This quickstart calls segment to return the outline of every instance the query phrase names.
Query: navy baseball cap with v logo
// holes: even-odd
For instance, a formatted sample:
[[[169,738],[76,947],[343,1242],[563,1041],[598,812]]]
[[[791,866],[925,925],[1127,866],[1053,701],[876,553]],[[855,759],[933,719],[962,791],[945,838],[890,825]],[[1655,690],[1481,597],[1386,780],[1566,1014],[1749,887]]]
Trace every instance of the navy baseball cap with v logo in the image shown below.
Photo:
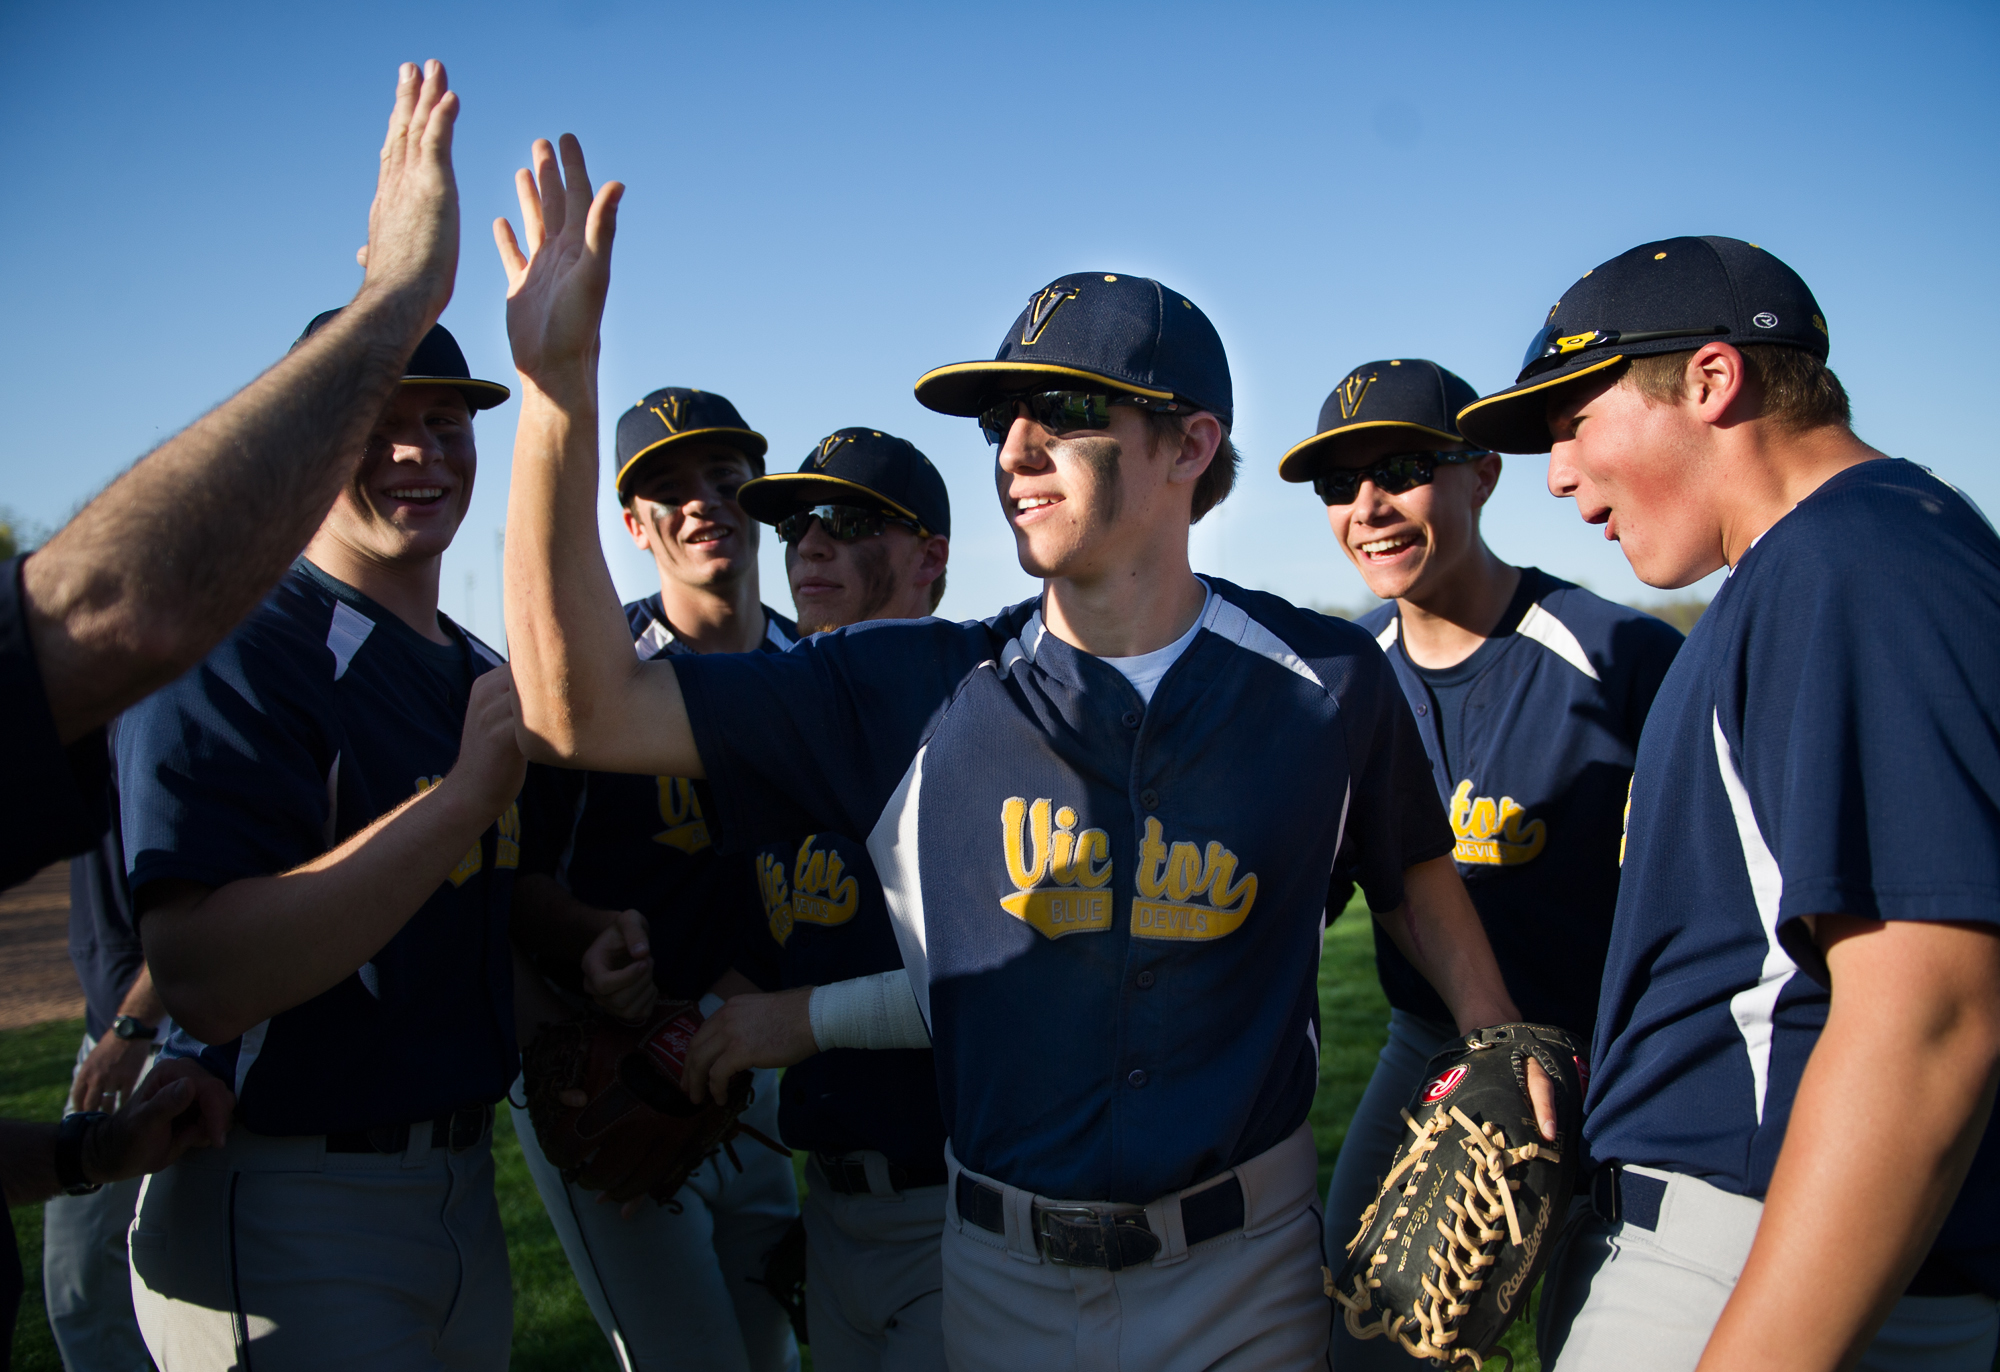
[[[1393,429],[1412,451],[1459,448],[1465,444],[1455,425],[1455,415],[1478,397],[1475,388],[1458,376],[1428,359],[1385,359],[1360,365],[1343,378],[1320,408],[1317,434],[1294,445],[1280,461],[1279,476],[1287,482],[1309,482],[1321,474],[1321,468],[1362,433]]]
[[[1504,453],[1549,452],[1553,441],[1545,418],[1551,397],[1574,381],[1603,372],[1632,357],[1698,349],[1711,341],[1734,345],[1775,344],[1799,349],[1825,360],[1830,338],[1821,309],[1803,279],[1791,267],[1757,245],[1726,236],[1672,238],[1640,245],[1590,270],[1566,291],[1531,338],[1514,385],[1472,403],[1458,413],[1458,428],[1469,442]]]
[[[473,378],[463,352],[453,336],[442,324],[434,324],[417,346],[406,365],[402,385],[441,385],[457,389],[474,412],[500,405],[510,397],[510,389],[498,383]],[[294,350],[341,313],[341,307],[316,314],[292,345]]]
[[[918,402],[937,412],[975,417],[999,394],[1043,389],[1093,390],[1187,403],[1216,415],[1226,425],[1233,423],[1233,393],[1224,345],[1209,319],[1185,297],[1151,279],[1103,272],[1081,272],[1062,277],[1032,295],[991,360],[958,363],[931,370],[915,386]]]
[[[739,451],[750,463],[754,476],[762,476],[768,444],[764,436],[750,429],[731,402],[717,394],[689,388],[663,387],[648,394],[619,418],[616,433],[616,488],[621,499],[629,495],[642,469],[678,447],[697,442],[718,444]]]

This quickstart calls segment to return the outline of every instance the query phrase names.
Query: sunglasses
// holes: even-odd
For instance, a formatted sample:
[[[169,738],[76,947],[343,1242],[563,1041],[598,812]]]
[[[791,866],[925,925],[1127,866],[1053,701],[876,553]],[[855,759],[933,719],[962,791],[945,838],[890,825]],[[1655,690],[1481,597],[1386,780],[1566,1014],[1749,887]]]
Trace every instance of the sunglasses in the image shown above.
[[[1313,488],[1328,507],[1354,503],[1363,480],[1371,481],[1380,492],[1396,494],[1433,481],[1437,466],[1462,464],[1490,454],[1485,449],[1457,452],[1425,451],[1392,454],[1366,467],[1337,469],[1313,478]]]
[[[880,536],[889,524],[905,527],[921,537],[928,537],[926,529],[917,521],[876,508],[845,505],[820,505],[793,513],[777,523],[776,529],[781,542],[789,546],[805,537],[814,521],[818,520],[828,536],[839,543]]]
[[[1730,332],[1729,326],[1720,324],[1704,328],[1627,332],[1612,330],[1588,330],[1571,335],[1558,336],[1561,325],[1551,325],[1537,332],[1528,346],[1516,384],[1524,383],[1532,377],[1559,368],[1571,354],[1584,350],[1670,339],[1724,335]]]
[[[1111,409],[1115,405],[1127,405],[1158,413],[1193,412],[1197,407],[1172,401],[1094,391],[1052,390],[1010,393],[995,397],[978,416],[979,426],[990,445],[1001,446],[1024,405],[1030,418],[1052,433],[1108,429],[1112,421]]]

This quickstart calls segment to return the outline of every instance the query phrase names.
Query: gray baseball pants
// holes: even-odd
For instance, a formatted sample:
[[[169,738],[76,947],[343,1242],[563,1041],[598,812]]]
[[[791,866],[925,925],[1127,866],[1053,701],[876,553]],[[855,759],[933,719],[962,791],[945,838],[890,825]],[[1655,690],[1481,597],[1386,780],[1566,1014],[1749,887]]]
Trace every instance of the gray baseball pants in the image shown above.
[[[807,1187],[802,1209],[808,1240],[807,1308],[815,1372],[942,1372],[946,1365],[942,1331],[943,1285],[941,1246],[947,1190],[942,1184],[897,1192],[889,1185],[885,1158],[879,1168],[870,1166],[872,1194],[844,1194],[833,1191],[815,1160],[806,1164]],[[845,1156],[866,1166],[880,1153],[854,1153]]]
[[[1694,1368],[1749,1253],[1764,1206],[1758,1200],[1727,1193],[1697,1178],[1641,1167],[1625,1170],[1666,1183],[1654,1229],[1629,1221],[1609,1224],[1578,1203],[1583,1213],[1555,1248],[1544,1283],[1537,1333],[1544,1366],[1554,1372],[1684,1372]],[[1867,1372],[1989,1372],[2000,1335],[2000,1304],[1982,1295],[1903,1298],[1857,1367]]]
[[[513,1333],[508,1255],[494,1193],[490,1134],[462,1154],[431,1146],[431,1130],[420,1124],[403,1154],[327,1153],[323,1137],[268,1137],[235,1127],[222,1148],[191,1151],[175,1166],[145,1179],[130,1239],[133,1301],[147,1348],[163,1372],[210,1372],[253,1367],[262,1372],[305,1372],[362,1367],[400,1372],[505,1372]]]
[[[721,1153],[707,1161],[675,1197],[680,1213],[646,1199],[628,1221],[618,1205],[601,1203],[599,1194],[570,1185],[542,1154],[526,1109],[516,1107],[512,1114],[522,1152],[589,1307],[625,1372],[798,1372],[799,1352],[783,1309],[762,1285],[766,1255],[779,1243],[799,1209],[792,1161],[745,1137],[733,1144],[742,1172]],[[769,1136],[777,1138],[778,1072],[761,1068],[754,1073],[755,1099],[742,1120]],[[518,1081],[510,1099],[525,1099]]]
[[[1079,1203],[1039,1197],[965,1170],[947,1153],[953,1195],[960,1173],[1002,1192],[1006,1232],[998,1235],[965,1221],[949,1203],[943,1234],[944,1324],[948,1366],[958,1372],[1151,1372],[1326,1372],[1331,1303],[1324,1291],[1315,1150],[1309,1126],[1302,1126],[1289,1139],[1233,1170],[1244,1192],[1245,1226],[1189,1248],[1181,1231],[1178,1194],[1143,1207],[1164,1248],[1151,1262],[1121,1271],[1052,1264],[1043,1259],[1030,1228],[1031,1206]],[[1091,1205],[1106,1213],[1135,1207]]]

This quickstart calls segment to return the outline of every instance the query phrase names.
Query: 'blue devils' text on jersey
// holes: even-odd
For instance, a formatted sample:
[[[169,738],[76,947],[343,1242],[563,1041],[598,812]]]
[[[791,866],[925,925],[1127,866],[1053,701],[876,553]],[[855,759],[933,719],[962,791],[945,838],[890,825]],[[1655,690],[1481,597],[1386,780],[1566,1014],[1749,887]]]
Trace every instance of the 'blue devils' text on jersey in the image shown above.
[[[719,858],[714,848],[698,784],[685,778],[574,771],[561,779],[570,805],[564,828],[527,859],[530,871],[550,872],[578,901],[603,910],[637,909],[648,919],[656,981],[665,995],[698,1000],[730,965],[757,903],[749,866],[741,857]],[[657,593],[624,606],[639,660],[693,653],[672,633]],[[793,645],[796,625],[763,606],[766,623],[763,651],[780,652]]]
[[[983,623],[877,622],[815,637],[787,654],[692,658],[675,662],[726,838],[752,847],[820,829],[866,835],[937,1054],[944,1117],[954,1150],[968,1167],[1045,1196],[1140,1203],[1210,1177],[1279,1143],[1304,1121],[1319,1070],[1316,974],[1329,878],[1339,856],[1380,910],[1401,903],[1403,869],[1452,850],[1409,711],[1377,647],[1356,627],[1214,580],[1202,627],[1147,704],[1116,669],[1046,633],[1035,601]]]
[[[1670,625],[1531,568],[1524,568],[1514,597],[1487,641],[1471,657],[1441,675],[1416,669],[1398,640],[1400,621],[1394,601],[1357,620],[1384,646],[1416,718],[1455,837],[1457,866],[1486,930],[1509,991],[1527,1020],[1564,1026],[1588,1040],[1594,1021],[1618,884],[1618,857],[1634,753],[1651,702],[1683,639]],[[1376,963],[1390,1005],[1449,1026],[1452,1017],[1434,989],[1376,926]]]
[[[2000,538],[1968,503],[1920,466],[1885,458],[1840,472],[1781,519],[1737,562],[1662,685],[1638,752],[1622,881],[1596,1035],[1585,1134],[1591,1156],[1691,1173],[1729,1192],[1761,1198],[1769,1184],[1800,1078],[1827,1016],[1823,965],[1799,917],[1837,912],[1874,919],[2000,923]],[[1990,1128],[1933,1253],[1989,1293],[2000,1293],[2000,1149]]]
[[[321,855],[442,778],[457,760],[472,681],[500,659],[441,616],[456,645],[433,644],[369,599],[301,558],[268,599],[197,668],[121,716],[116,735],[119,792],[131,891],[141,909],[148,883],[173,878],[213,887],[288,870]],[[447,878],[375,957],[334,987],[253,1027],[228,1045],[201,1045],[177,1030],[166,1047],[170,1054],[194,1053],[237,1092],[239,1120],[257,1133],[316,1134],[428,1119],[465,1104],[499,1101],[518,1070],[508,918],[521,836],[518,801],[465,854]]]
[[[902,968],[902,958],[877,873],[864,845],[848,837],[824,832],[760,847],[754,858],[760,901],[762,959],[743,970],[761,984],[784,988],[824,985]],[[786,1069],[781,1088],[780,1133],[789,1147],[837,1153],[866,1149],[882,1152],[895,1165],[941,1167],[946,1134],[939,1107],[934,1054],[930,1049],[867,1050],[834,1048]]]

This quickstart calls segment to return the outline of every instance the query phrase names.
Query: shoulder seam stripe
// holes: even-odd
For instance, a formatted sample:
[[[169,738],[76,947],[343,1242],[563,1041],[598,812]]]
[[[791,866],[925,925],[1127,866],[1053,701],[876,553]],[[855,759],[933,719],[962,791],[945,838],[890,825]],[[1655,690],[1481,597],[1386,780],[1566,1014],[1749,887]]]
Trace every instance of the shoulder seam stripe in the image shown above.
[[[1202,627],[1248,651],[1266,658],[1324,689],[1324,684],[1312,669],[1272,632],[1241,609],[1218,594],[1213,594],[1202,620]]]
[[[673,634],[657,620],[652,620],[644,631],[634,639],[634,654],[642,661],[648,661],[673,642]]]
[[[355,610],[344,601],[336,600],[326,642],[327,647],[335,659],[334,680],[339,681],[348,669],[352,660],[375,627],[373,620]]]
[[[1400,621],[1398,617],[1392,617],[1384,629],[1376,635],[1376,641],[1381,648],[1385,652],[1395,644],[1398,637]]]
[[[1600,676],[1573,632],[1537,602],[1530,605],[1516,628],[1521,635],[1539,643],[1592,680],[1601,681]]]

